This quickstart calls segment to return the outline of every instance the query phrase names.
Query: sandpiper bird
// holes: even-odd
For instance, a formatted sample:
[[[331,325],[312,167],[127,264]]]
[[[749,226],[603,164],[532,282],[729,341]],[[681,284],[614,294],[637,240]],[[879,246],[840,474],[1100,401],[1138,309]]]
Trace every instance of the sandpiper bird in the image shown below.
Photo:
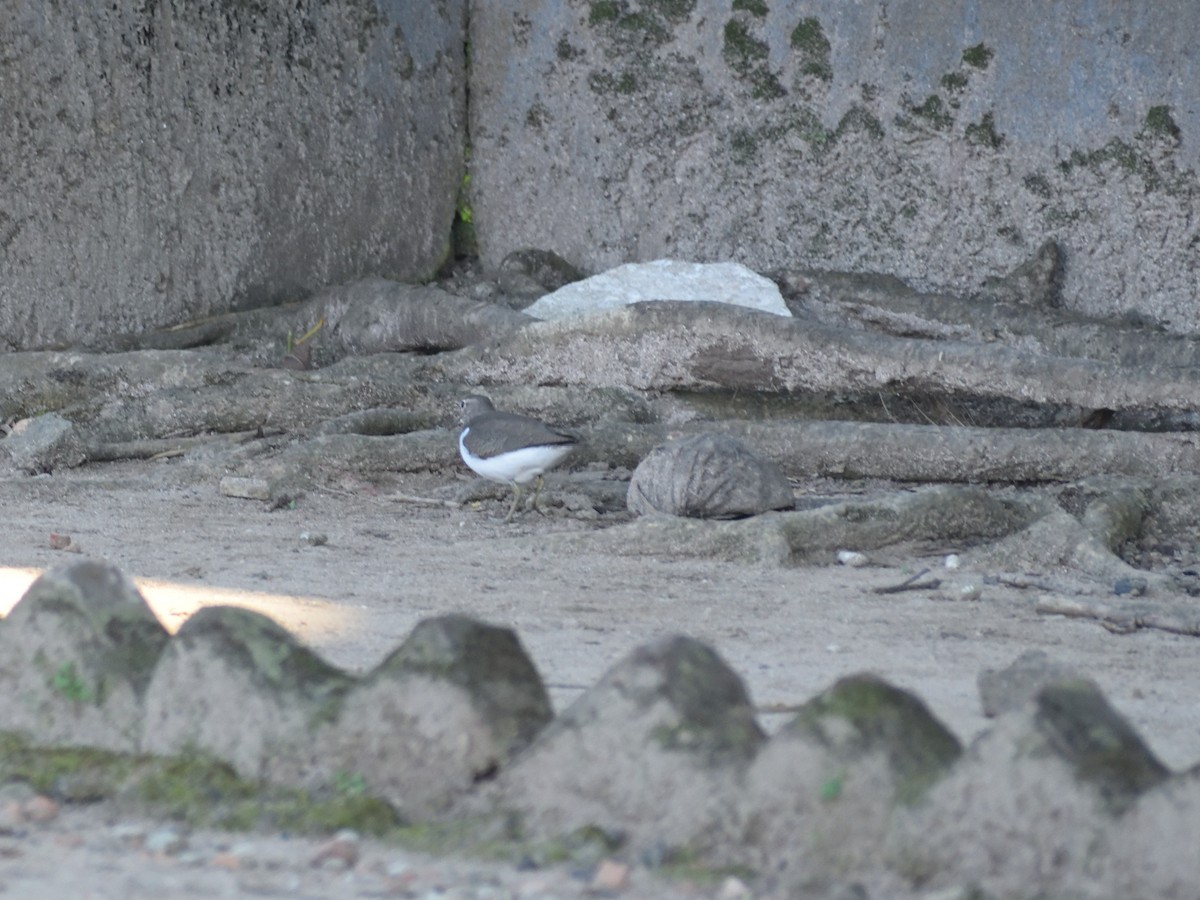
[[[537,419],[519,414],[496,411],[488,398],[480,395],[468,395],[460,400],[463,426],[458,443],[461,456],[468,467],[484,478],[513,486],[513,500],[504,522],[511,521],[521,496],[521,487],[536,478],[537,482],[532,506],[536,510],[544,473],[560,464],[578,443],[578,438],[551,427]]]

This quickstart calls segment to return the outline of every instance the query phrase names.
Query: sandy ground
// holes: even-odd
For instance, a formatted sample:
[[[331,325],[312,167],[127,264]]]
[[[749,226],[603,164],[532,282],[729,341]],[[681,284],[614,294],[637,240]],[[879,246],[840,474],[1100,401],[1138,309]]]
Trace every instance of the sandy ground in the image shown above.
[[[917,693],[965,743],[985,728],[975,681],[981,670],[1006,666],[1024,651],[1038,649],[1091,675],[1168,766],[1181,770],[1200,760],[1198,639],[1152,631],[1114,635],[1095,622],[1036,614],[1036,593],[985,584],[980,600],[955,599],[954,590],[877,595],[870,588],[898,582],[960,547],[929,547],[883,566],[770,569],[706,561],[614,557],[597,553],[555,554],[538,541],[553,531],[594,529],[598,523],[531,513],[503,526],[500,500],[459,508],[415,504],[400,497],[452,498],[463,484],[452,475],[398,476],[380,484],[345,478],[335,485],[310,491],[289,508],[270,511],[260,502],[221,497],[213,473],[202,475],[185,461],[93,465],[64,475],[0,478],[0,504],[6,529],[0,545],[0,611],[8,611],[38,571],[81,558],[51,547],[50,534],[68,535],[85,557],[108,560],[136,579],[162,621],[172,631],[200,606],[223,603],[248,606],[274,617],[337,665],[359,673],[379,663],[423,617],[458,611],[516,629],[561,709],[636,645],[664,634],[685,633],[711,643],[745,680],[756,703],[765,708],[800,704],[841,676],[867,669]],[[958,571],[950,580],[981,582],[987,572]],[[783,720],[783,714],[763,712],[768,729]],[[0,853],[0,884],[9,864]]]

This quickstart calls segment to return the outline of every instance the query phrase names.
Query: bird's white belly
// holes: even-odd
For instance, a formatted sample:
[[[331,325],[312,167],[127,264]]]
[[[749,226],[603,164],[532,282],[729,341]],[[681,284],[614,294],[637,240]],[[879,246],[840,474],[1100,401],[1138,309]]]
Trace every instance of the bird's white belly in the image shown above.
[[[554,445],[529,447],[488,458],[482,458],[474,455],[465,446],[464,440],[470,428],[463,430],[459,440],[460,453],[467,466],[484,478],[508,484],[525,484],[558,464],[572,449],[574,445]]]

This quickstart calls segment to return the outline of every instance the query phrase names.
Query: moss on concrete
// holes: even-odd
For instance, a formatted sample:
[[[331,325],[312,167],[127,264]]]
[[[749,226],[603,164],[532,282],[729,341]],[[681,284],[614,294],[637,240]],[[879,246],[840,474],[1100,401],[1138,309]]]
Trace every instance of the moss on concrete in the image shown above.
[[[731,9],[734,11],[745,11],[753,15],[761,18],[766,16],[769,11],[767,4],[761,0],[733,0]]]
[[[969,76],[964,72],[960,71],[944,74],[940,80],[940,86],[949,93],[960,93],[965,89],[969,82]]]
[[[588,21],[588,25],[595,26],[617,21],[621,14],[621,4],[615,0],[594,0],[590,3]]]
[[[1141,135],[1146,136],[1167,138],[1173,141],[1181,140],[1182,132],[1171,114],[1171,106],[1159,105],[1150,108],[1145,116]]]
[[[973,145],[996,150],[1004,144],[1004,137],[996,131],[992,112],[986,112],[978,123],[967,124],[964,135],[967,142]]]
[[[618,74],[603,70],[590,73],[588,77],[588,86],[595,93],[599,95],[629,95],[637,92],[639,85],[637,78],[632,71],[627,69]]]
[[[175,819],[197,827],[215,827],[239,830],[261,827],[305,833],[326,833],[348,827],[372,836],[394,832],[402,822],[388,803],[364,793],[330,791],[314,792],[272,787],[240,779],[228,765],[199,754],[164,757],[123,754],[77,747],[59,748],[34,746],[23,736],[0,731],[0,783],[24,782],[38,791],[67,802],[92,802],[108,800]]]
[[[709,646],[689,638],[677,637],[650,645],[635,651],[628,664],[632,666],[652,666],[661,672],[661,689],[642,699],[646,703],[665,697],[677,715],[677,721],[654,728],[652,736],[664,749],[693,752],[710,762],[749,759],[765,738],[753,716],[753,711],[741,680]]]
[[[301,697],[314,707],[312,725],[334,720],[340,708],[342,700],[355,681],[350,675],[332,666],[296,640],[292,634],[269,618],[253,611],[232,607],[202,608],[186,622],[175,637],[176,641],[206,640],[211,642],[215,652],[227,656],[233,663],[264,682],[273,690]]]
[[[964,64],[980,70],[986,70],[990,64],[990,62],[994,55],[994,51],[985,44],[981,42],[963,50],[961,58]]]
[[[785,728],[788,732],[805,736],[830,750],[850,768],[854,759],[881,752],[886,757],[895,777],[895,801],[902,804],[916,803],[961,755],[961,747],[954,735],[933,717],[918,698],[874,676],[863,674],[841,679],[831,688],[809,702]],[[851,727],[829,727],[832,719]]]
[[[722,55],[726,63],[739,79],[746,81],[752,86],[752,95],[759,99],[776,99],[787,94],[775,73],[765,64],[770,52],[767,43],[753,36],[747,24],[738,18],[732,18],[724,25]]]
[[[723,31],[723,55],[728,65],[740,74],[747,74],[757,62],[765,60],[770,53],[767,43],[756,38],[751,34],[748,26],[738,19],[731,19],[725,23]]]
[[[1052,187],[1047,177],[1043,174],[1038,172],[1028,174],[1023,180],[1023,185],[1032,194],[1043,199],[1049,199],[1052,195]]]
[[[832,80],[831,46],[818,19],[810,17],[800,21],[791,32],[789,41],[793,49],[799,55],[799,68],[801,72],[827,82]]]
[[[1140,794],[1164,781],[1170,774],[1123,717],[1112,708],[1096,685],[1087,679],[1072,679],[1051,684],[1041,690],[1036,697],[1035,724],[1053,749],[1074,766],[1078,778],[1096,788],[1114,815],[1129,808]]]
[[[923,120],[936,130],[947,130],[953,125],[954,119],[942,97],[937,94],[930,94],[920,105],[911,107],[910,111],[912,115]]]

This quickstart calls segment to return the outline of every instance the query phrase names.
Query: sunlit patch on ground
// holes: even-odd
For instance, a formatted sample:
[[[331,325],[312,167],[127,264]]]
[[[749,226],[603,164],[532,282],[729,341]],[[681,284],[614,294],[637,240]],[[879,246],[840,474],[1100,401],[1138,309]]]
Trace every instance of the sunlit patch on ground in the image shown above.
[[[200,585],[187,585],[165,580],[134,577],[134,581],[151,608],[167,630],[173,633],[196,611],[206,606],[225,605],[249,609],[270,617],[306,643],[319,643],[337,634],[359,627],[362,612],[324,599]],[[0,614],[6,616],[43,571],[35,568],[0,567]]]

